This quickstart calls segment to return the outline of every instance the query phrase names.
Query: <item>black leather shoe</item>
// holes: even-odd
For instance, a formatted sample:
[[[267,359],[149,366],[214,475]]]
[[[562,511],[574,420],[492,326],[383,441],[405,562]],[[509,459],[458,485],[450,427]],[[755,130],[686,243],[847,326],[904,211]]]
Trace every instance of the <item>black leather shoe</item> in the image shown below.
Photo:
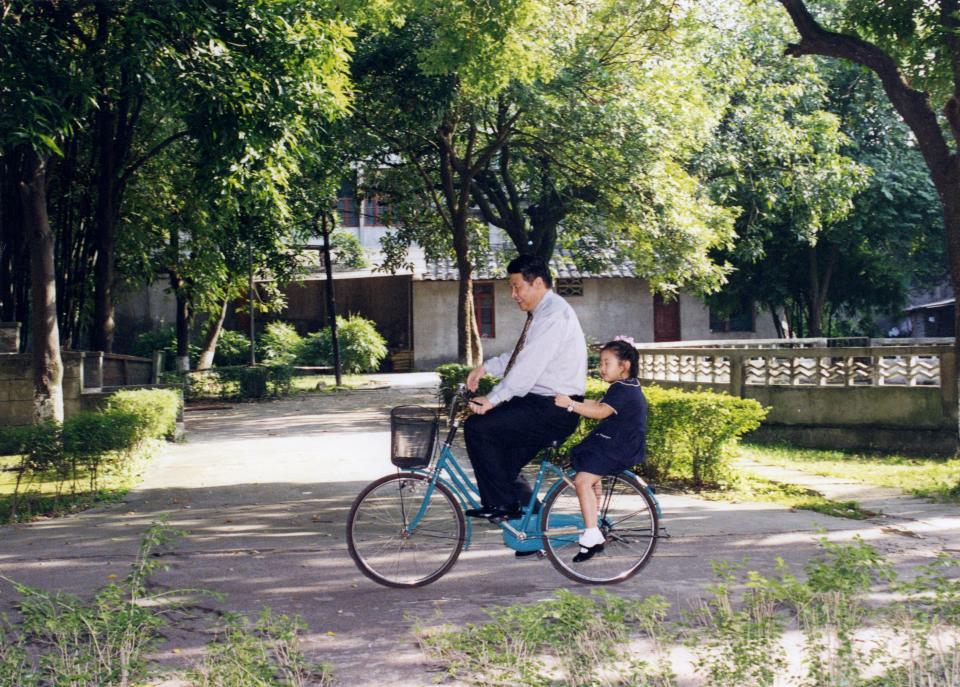
[[[584,547],[581,545],[579,551],[573,559],[574,564],[575,563],[583,562],[592,558],[595,554],[603,551],[604,547],[604,542],[590,547]]]
[[[484,518],[488,519],[495,518],[501,518],[514,519],[522,516],[522,512],[517,506],[497,506],[487,507],[486,506],[476,509],[467,509],[464,514],[469,517]]]

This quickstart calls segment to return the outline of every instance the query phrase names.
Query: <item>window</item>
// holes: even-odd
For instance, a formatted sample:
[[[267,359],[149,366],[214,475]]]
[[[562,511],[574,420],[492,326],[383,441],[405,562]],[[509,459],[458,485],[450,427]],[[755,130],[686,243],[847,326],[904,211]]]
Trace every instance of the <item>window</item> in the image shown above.
[[[572,296],[583,296],[583,282],[581,278],[557,278],[555,286],[555,291],[558,295],[567,297]]]
[[[354,227],[359,226],[359,204],[356,197],[355,183],[351,181],[344,181],[338,191],[337,206],[337,210],[339,215],[340,225],[346,227]]]
[[[476,318],[480,335],[483,338],[495,338],[495,318],[494,283],[475,283],[473,287],[474,305]]]
[[[377,226],[381,226],[386,224],[385,220],[389,209],[388,205],[382,201],[376,196],[367,201],[368,208],[366,217],[370,219],[370,224]]]
[[[337,208],[339,215],[340,225],[346,227],[355,227],[359,225],[356,203],[356,199],[349,197],[340,197],[337,201]]]
[[[710,332],[724,333],[739,332],[754,332],[755,328],[753,304],[748,298],[740,303],[734,311],[727,313],[722,312],[711,306],[710,311]]]

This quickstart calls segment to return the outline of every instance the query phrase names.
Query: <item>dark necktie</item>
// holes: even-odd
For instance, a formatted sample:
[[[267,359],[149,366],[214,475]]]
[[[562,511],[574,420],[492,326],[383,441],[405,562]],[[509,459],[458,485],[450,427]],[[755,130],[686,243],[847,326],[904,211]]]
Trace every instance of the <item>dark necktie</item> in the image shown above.
[[[510,358],[503,374],[503,378],[507,376],[514,364],[525,343],[527,333],[533,318],[533,313],[528,311],[526,321],[517,342],[514,350]]]

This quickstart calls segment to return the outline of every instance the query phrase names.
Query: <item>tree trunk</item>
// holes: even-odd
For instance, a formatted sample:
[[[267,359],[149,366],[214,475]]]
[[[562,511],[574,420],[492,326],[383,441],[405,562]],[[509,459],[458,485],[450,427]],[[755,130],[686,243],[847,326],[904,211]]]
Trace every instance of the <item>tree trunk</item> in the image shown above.
[[[54,259],[54,239],[47,214],[46,193],[46,163],[31,147],[25,151],[25,175],[20,187],[26,233],[29,238],[32,303],[31,322],[33,346],[34,418],[36,422],[51,420],[62,422],[64,417],[62,380],[63,372],[57,317],[56,278]]]
[[[224,298],[218,315],[215,320],[211,318],[210,323],[197,364],[197,370],[205,370],[212,367],[217,343],[223,326],[230,302],[228,298]]]
[[[115,224],[114,189],[116,173],[113,147],[115,116],[108,102],[102,102],[97,118],[97,144],[99,153],[97,175],[97,200],[94,221],[96,260],[94,275],[94,312],[92,349],[111,353],[115,326],[113,291],[115,268],[116,228]]]

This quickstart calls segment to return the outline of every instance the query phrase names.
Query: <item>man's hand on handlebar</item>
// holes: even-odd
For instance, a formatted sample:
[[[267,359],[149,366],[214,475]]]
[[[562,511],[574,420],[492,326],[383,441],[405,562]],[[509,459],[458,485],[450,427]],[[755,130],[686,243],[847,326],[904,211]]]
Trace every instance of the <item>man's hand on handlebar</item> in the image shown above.
[[[494,406],[486,396],[476,396],[469,401],[469,408],[475,413],[481,415],[485,414],[494,408]]]
[[[467,387],[471,392],[476,392],[478,388],[479,382],[485,375],[486,371],[483,365],[480,365],[472,370],[468,375],[466,382]]]

